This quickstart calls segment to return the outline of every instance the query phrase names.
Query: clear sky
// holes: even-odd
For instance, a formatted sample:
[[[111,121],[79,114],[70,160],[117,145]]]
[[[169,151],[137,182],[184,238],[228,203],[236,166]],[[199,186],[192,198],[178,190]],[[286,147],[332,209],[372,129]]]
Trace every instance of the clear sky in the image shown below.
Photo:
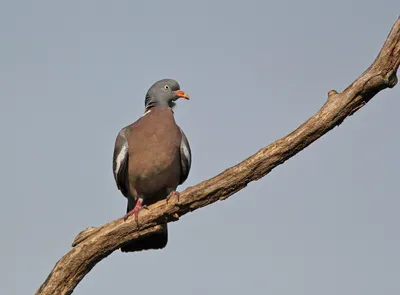
[[[313,114],[325,101],[329,89],[342,90],[369,66],[376,56],[400,11],[399,0],[363,1],[260,1],[177,0],[163,1],[2,1],[0,12],[0,68],[1,178],[1,235],[0,294],[34,294],[60,257],[67,252],[76,234],[88,226],[98,226],[125,215],[126,200],[116,188],[112,174],[112,155],[115,138],[120,128],[136,120],[143,112],[145,92],[154,81],[163,78],[176,78],[192,100],[179,102],[174,116],[190,140],[193,156],[192,170],[181,190],[213,176],[291,131]],[[97,265],[76,288],[74,294],[272,294],[277,295],[400,294],[399,177],[400,86],[379,93],[367,106],[308,148],[263,178],[227,200],[196,211],[170,225],[168,246],[165,250],[125,254],[117,251]]]

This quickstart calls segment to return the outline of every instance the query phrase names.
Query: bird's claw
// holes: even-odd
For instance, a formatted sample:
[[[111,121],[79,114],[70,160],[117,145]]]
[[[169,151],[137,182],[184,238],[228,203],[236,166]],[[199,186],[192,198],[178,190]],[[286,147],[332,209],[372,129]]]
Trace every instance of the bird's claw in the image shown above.
[[[179,203],[179,201],[180,193],[174,190],[173,191],[172,190],[166,198],[167,205],[169,200],[169,199],[174,196],[178,197],[177,198],[177,202]]]
[[[134,215],[135,215],[135,219],[137,223],[138,224],[139,224],[138,219],[139,211],[143,209],[149,210],[148,209],[147,205],[142,205],[142,202],[139,200],[138,200],[134,208],[125,214],[124,219],[125,222],[127,220],[129,216]]]

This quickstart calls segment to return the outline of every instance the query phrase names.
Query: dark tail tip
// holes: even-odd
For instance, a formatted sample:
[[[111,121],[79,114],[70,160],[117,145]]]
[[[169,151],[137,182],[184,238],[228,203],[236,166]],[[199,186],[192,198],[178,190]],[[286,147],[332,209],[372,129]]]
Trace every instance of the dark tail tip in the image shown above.
[[[155,233],[145,238],[136,240],[131,242],[125,246],[120,248],[122,252],[135,252],[144,250],[157,249],[161,249],[167,246],[168,238],[167,224],[165,224],[160,232]]]

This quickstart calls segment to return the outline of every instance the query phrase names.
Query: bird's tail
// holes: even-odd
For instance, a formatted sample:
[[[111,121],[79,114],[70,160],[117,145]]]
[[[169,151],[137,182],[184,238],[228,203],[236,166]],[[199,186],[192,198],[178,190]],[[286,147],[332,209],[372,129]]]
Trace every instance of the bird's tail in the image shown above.
[[[159,249],[163,248],[167,245],[168,239],[168,233],[167,224],[164,224],[161,230],[151,235],[145,237],[141,239],[137,239],[120,248],[122,252],[133,252],[145,250],[155,249]],[[131,211],[134,207],[134,202],[128,202],[127,212]]]

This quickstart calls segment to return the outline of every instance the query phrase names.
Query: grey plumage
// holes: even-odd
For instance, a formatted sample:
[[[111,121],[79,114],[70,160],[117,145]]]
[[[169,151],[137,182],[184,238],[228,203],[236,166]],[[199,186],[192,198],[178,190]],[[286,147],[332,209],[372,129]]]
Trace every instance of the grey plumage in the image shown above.
[[[131,214],[137,215],[142,205],[149,205],[162,199],[166,199],[170,192],[174,192],[178,185],[182,184],[188,177],[191,166],[191,151],[189,143],[184,133],[176,123],[170,104],[180,97],[188,98],[187,94],[181,91],[177,81],[169,79],[165,79],[154,83],[147,93],[145,101],[145,114],[135,122],[121,129],[116,139],[113,158],[113,173],[118,188],[128,201],[126,218]],[[163,248],[167,244],[168,236],[166,223],[160,232],[140,240],[134,241],[120,249],[125,252]]]

